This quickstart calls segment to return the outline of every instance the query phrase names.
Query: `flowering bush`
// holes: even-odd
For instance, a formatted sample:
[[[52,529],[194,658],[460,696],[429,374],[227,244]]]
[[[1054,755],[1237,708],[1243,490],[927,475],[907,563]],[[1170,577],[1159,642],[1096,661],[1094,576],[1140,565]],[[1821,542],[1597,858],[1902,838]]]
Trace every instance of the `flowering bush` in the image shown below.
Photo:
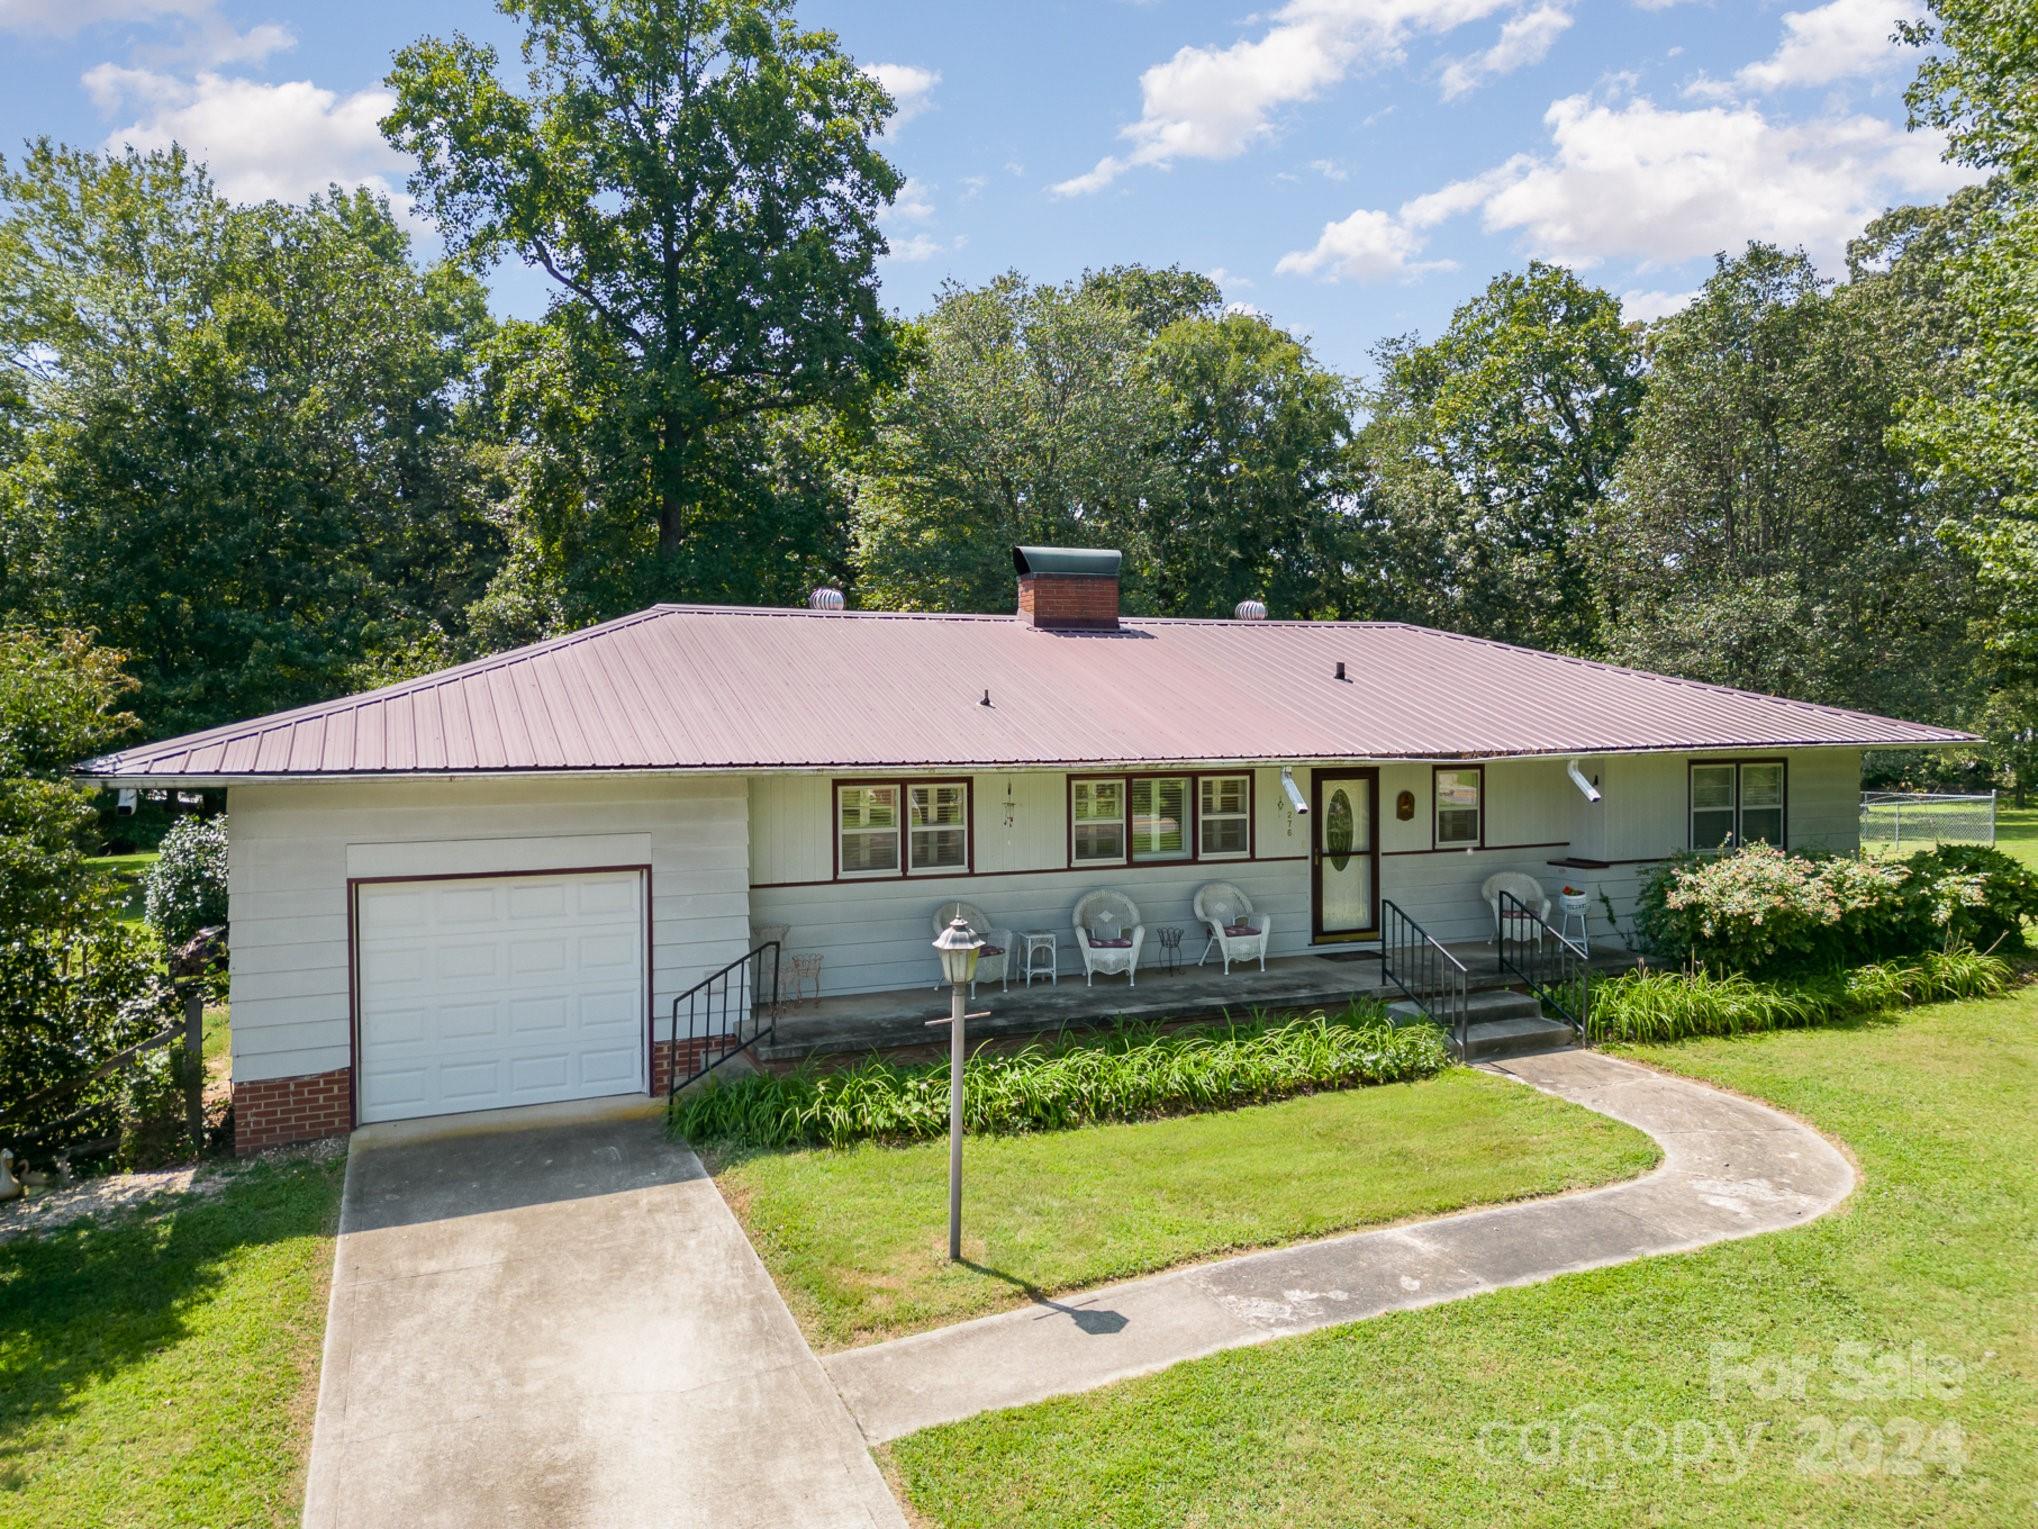
[[[1928,950],[2022,944],[2022,919],[2038,915],[2038,877],[1995,851],[1951,845],[1901,863],[1787,852],[1756,843],[1729,853],[1680,855],[1658,867],[1645,884],[1638,905],[1636,927],[1650,951],[1726,971],[1761,972],[1854,964]]]
[[[208,819],[186,817],[178,819],[161,842],[159,858],[144,877],[144,915],[171,948],[187,943],[202,928],[227,922],[227,818],[220,816]]]

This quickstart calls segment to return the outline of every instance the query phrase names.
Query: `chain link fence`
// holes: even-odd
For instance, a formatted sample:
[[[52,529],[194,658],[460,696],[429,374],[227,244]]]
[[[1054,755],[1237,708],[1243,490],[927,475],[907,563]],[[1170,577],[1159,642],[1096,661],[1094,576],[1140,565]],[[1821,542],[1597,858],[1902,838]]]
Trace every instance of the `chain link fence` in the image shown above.
[[[1996,793],[1956,794],[1863,792],[1860,807],[1860,843],[1864,850],[1894,853],[1950,842],[1971,843],[1993,846],[1996,839]]]

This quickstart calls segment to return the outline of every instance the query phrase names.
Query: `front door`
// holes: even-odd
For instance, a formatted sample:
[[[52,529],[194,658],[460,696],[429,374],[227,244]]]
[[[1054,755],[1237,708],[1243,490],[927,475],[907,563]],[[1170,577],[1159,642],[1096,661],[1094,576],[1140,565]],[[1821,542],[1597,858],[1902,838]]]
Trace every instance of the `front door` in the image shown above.
[[[1377,769],[1315,771],[1312,780],[1312,912],[1314,937],[1321,942],[1370,938],[1378,932]]]

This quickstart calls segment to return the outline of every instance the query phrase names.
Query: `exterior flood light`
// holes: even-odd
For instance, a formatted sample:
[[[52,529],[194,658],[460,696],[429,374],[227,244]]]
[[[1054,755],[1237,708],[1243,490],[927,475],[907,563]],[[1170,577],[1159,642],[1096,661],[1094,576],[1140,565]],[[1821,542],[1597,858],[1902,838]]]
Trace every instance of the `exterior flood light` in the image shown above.
[[[1310,809],[1307,801],[1294,779],[1290,768],[1282,767],[1280,774],[1281,786],[1292,808],[1297,815],[1307,815]]]

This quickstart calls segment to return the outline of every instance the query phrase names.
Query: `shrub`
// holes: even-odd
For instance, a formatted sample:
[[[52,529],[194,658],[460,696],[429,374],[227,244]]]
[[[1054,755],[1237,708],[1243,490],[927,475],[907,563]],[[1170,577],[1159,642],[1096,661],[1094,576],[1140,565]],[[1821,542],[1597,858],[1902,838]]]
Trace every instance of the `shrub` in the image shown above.
[[[2038,874],[2002,851],[1980,845],[1948,844],[1915,855],[1907,864],[1913,875],[1934,882],[1939,889],[1933,909],[1947,939],[1985,951],[1993,948],[2022,949],[2026,944],[2024,921],[2038,918]]]
[[[224,815],[207,819],[181,817],[163,838],[159,857],[144,877],[144,916],[172,949],[187,942],[203,928],[227,923],[227,820]]]
[[[1793,980],[1762,982],[1741,973],[1635,971],[1594,984],[1590,1030],[1595,1041],[1666,1042],[1697,1036],[1722,1036],[1840,1022],[1901,1007],[1947,999],[1991,996],[2004,990],[2011,979],[2010,967],[1999,958],[1967,950],[1926,954],[1911,962],[1875,964]]]
[[[1829,968],[1966,945],[2020,944],[2023,918],[2038,914],[2038,877],[2007,857],[1978,847],[1950,846],[1901,862],[1789,853],[1759,843],[1725,854],[1683,854],[1659,865],[1644,884],[1637,908],[1636,929],[1650,953],[1723,971],[1743,971],[1758,975]]]
[[[1105,1038],[1030,1045],[1009,1055],[974,1055],[965,1065],[965,1125],[971,1132],[1004,1134],[1066,1128],[1265,1102],[1303,1093],[1430,1077],[1451,1063],[1442,1032],[1426,1025],[1395,1027],[1378,1006],[1361,1004],[1335,1019],[1320,1013],[1276,1024],[1263,1020],[1159,1035],[1152,1027],[1126,1027]],[[669,1119],[670,1133],[688,1141],[757,1148],[909,1141],[940,1136],[948,1128],[948,1067],[945,1063],[900,1065],[878,1057],[848,1068],[826,1072],[809,1064],[782,1076],[755,1074],[728,1081],[712,1080],[674,1100]]]

